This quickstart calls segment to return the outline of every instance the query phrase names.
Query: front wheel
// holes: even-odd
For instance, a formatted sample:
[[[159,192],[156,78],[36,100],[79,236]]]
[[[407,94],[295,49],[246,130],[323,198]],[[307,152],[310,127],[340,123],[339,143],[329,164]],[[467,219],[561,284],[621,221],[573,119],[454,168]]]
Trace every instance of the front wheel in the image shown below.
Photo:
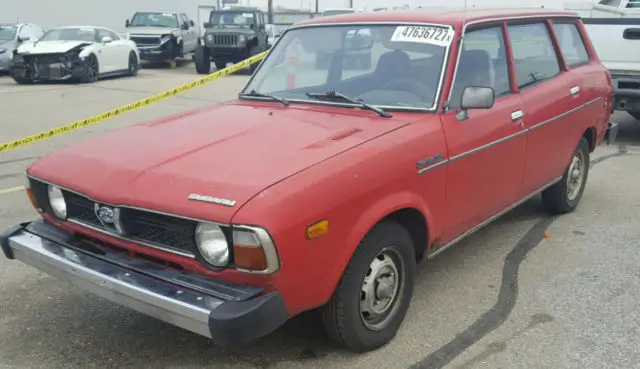
[[[586,139],[582,137],[561,180],[541,193],[544,206],[552,213],[559,214],[567,213],[572,211],[576,208],[582,197],[587,181],[590,163],[590,152],[589,145]]]
[[[83,74],[81,78],[81,83],[91,83],[97,81],[99,73],[99,65],[97,57],[93,54],[90,54],[86,59],[83,66]]]
[[[209,51],[207,48],[202,47],[198,46],[194,53],[194,61],[197,74],[207,74],[211,73],[211,63]]]
[[[377,225],[364,237],[351,259],[331,299],[322,309],[323,322],[330,337],[344,347],[357,352],[369,351],[385,345],[394,338],[408,310],[413,293],[415,262],[415,253],[412,240],[407,230],[396,222],[382,222]]]

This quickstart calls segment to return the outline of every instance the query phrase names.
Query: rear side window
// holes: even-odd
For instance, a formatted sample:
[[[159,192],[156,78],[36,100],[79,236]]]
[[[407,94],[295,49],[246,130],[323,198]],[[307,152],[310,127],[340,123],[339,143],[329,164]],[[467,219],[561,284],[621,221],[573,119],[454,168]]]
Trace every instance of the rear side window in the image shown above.
[[[589,57],[584,42],[575,23],[554,23],[554,31],[556,35],[564,58],[567,66],[574,66],[589,62]]]
[[[528,87],[556,76],[560,72],[560,68],[557,56],[548,29],[544,23],[532,23],[530,24],[516,24],[508,26],[508,31],[510,36],[515,66],[516,81],[520,89]]]

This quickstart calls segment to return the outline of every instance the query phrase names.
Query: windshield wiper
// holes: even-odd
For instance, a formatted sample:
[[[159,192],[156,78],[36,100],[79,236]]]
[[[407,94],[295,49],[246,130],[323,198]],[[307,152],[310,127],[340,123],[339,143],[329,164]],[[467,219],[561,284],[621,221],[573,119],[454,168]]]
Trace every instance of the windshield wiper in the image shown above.
[[[244,96],[261,97],[268,98],[274,101],[277,101],[281,103],[286,106],[290,105],[289,104],[289,101],[284,98],[281,98],[273,95],[261,93],[256,91],[257,90],[252,90],[248,93],[242,94],[240,94],[240,96]]]
[[[373,111],[382,117],[391,118],[392,116],[380,108],[366,103],[361,100],[356,99],[342,94],[333,90],[321,93],[316,93],[310,92],[305,94],[308,96],[314,98],[321,98],[325,97],[332,98],[337,98],[356,104],[362,108],[367,109]]]

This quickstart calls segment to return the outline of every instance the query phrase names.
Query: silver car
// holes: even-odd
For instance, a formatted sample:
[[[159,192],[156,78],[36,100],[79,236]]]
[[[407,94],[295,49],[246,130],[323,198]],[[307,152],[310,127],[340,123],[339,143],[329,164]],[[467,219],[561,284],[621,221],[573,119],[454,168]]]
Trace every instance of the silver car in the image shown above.
[[[34,41],[41,37],[44,33],[43,29],[35,24],[23,23],[16,24],[0,24],[0,74],[8,74],[10,63],[12,58],[13,52],[18,46],[24,42]]]

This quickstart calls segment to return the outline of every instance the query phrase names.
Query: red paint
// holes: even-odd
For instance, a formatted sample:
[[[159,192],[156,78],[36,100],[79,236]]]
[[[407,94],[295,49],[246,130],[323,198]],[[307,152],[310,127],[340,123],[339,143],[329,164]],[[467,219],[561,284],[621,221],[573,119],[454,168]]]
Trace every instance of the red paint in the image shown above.
[[[128,249],[174,262],[188,270],[234,282],[258,285],[283,293],[290,315],[321,305],[329,299],[351,255],[366,232],[383,217],[399,209],[412,208],[423,214],[429,229],[427,243],[418,247],[445,243],[563,173],[580,138],[590,127],[596,129],[596,144],[600,144],[611,110],[603,104],[612,98],[611,80],[590,45],[591,63],[565,68],[554,78],[522,91],[512,82],[512,94],[498,97],[492,109],[470,111],[468,121],[457,120],[455,111],[441,112],[452,82],[458,50],[452,46],[438,113],[393,112],[393,119],[381,118],[371,111],[298,103],[286,107],[276,102],[235,101],[107,133],[57,151],[37,161],[29,169],[28,174],[75,190],[96,200],[117,205],[126,205],[226,223],[259,225],[267,229],[274,239],[281,261],[281,271],[271,276],[248,275],[234,270],[212,272],[197,261],[112,238],[69,223],[58,225],[66,230],[84,233]],[[453,25],[457,31],[463,27],[464,12],[450,10],[442,11],[381,12],[358,15],[360,21],[409,22],[431,22]],[[491,20],[527,15],[544,17],[551,14],[570,14],[556,11],[507,9],[503,10],[467,10],[467,21],[487,21],[507,28],[504,21]],[[550,119],[551,123],[418,175],[416,161],[442,154],[446,160],[513,135]],[[233,208],[187,200],[191,192],[235,200],[238,204]],[[306,226],[328,218],[330,233],[312,241],[305,238]],[[339,16],[305,21],[300,24],[351,22],[354,16]],[[522,122],[512,122],[510,113],[521,108],[525,114]],[[577,96],[570,96],[569,89],[577,84],[582,90]],[[569,114],[565,113],[598,98],[602,99]],[[513,57],[507,59],[513,81]]]

